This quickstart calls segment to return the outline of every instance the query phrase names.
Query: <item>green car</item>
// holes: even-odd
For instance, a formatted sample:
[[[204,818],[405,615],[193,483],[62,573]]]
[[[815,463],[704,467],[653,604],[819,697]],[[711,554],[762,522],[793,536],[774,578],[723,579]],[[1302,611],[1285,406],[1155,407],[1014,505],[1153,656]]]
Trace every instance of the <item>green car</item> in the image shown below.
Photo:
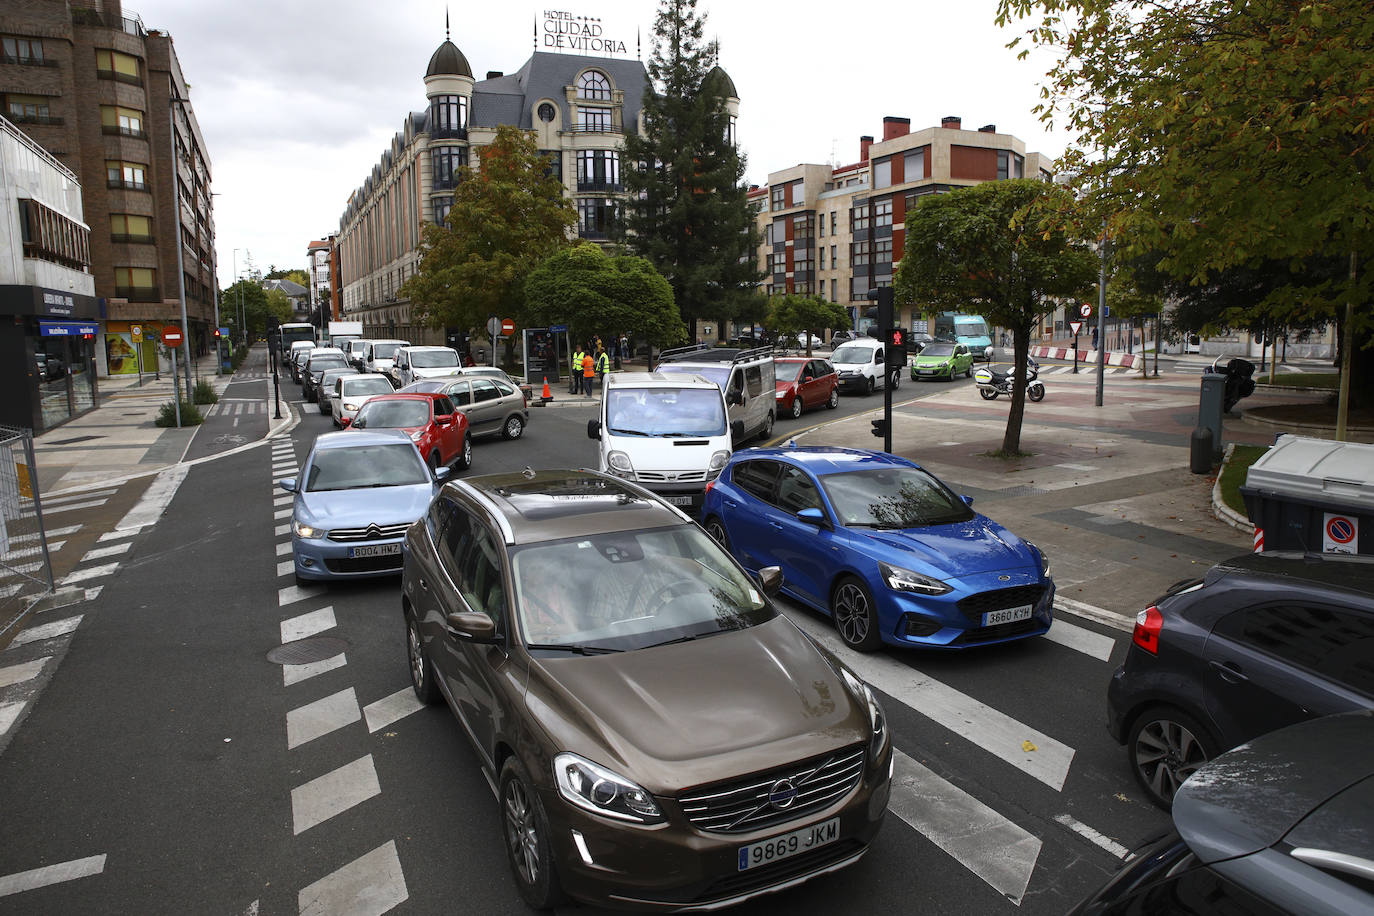
[[[968,347],[962,344],[936,341],[926,345],[915,358],[910,370],[911,380],[934,379],[944,379],[952,381],[959,373],[971,378],[974,358]]]

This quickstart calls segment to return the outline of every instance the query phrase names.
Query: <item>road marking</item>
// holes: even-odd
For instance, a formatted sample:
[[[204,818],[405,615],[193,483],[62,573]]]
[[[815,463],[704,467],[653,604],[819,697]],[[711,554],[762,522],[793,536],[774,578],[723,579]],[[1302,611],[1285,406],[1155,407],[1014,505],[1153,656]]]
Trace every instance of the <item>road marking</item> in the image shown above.
[[[274,507],[289,505],[294,501],[294,495],[288,493],[284,493],[274,499]]]
[[[1058,791],[1062,790],[1074,755],[1074,749],[886,655],[857,653],[845,647],[828,624],[809,619],[803,612],[787,607],[789,618],[827,648],[839,656],[868,683],[947,729],[957,734]],[[1027,740],[1037,749],[1032,752],[1022,749]]]
[[[274,520],[278,520],[291,517],[293,509],[289,504],[284,508],[276,509],[274,512]]]
[[[380,787],[372,756],[370,754],[293,789],[291,793],[294,835],[299,835],[310,828],[371,798],[380,794]]]
[[[1019,907],[1022,901],[1042,845],[1041,840],[900,751],[894,749],[895,765],[888,809]]]
[[[45,528],[44,533],[47,538],[60,537],[78,532],[84,526],[79,525],[66,526],[55,528]],[[37,532],[32,533],[11,535],[9,539],[10,543],[14,544],[38,540],[39,536]]]
[[[363,710],[369,733],[373,733],[423,708],[423,704],[417,699],[412,688],[405,688],[366,706]]]
[[[294,474],[298,469],[298,464],[293,460],[285,463],[274,464],[272,470],[274,474],[282,474],[289,475]]]
[[[279,536],[290,534],[291,530],[291,526],[288,524],[286,525],[279,525],[274,527],[274,535]]]
[[[1044,634],[1044,638],[1078,651],[1104,662],[1108,661],[1116,643],[1112,638],[1078,626],[1068,623],[1062,619],[1055,619],[1049,631]]]
[[[1134,629],[1134,619],[1119,613],[1100,608],[1083,602],[1056,595],[1055,599],[1056,611],[1065,611],[1094,621],[1121,631],[1131,633]]]
[[[354,689],[350,687],[344,690],[288,712],[287,717],[287,749],[293,749],[303,744],[360,720],[361,716]]]
[[[355,860],[300,891],[298,895],[298,905],[301,916],[380,916],[409,898],[395,844],[393,840]]]
[[[1066,814],[1062,814],[1055,817],[1055,821],[1069,828],[1102,849],[1119,859],[1125,859],[1130,850],[1106,836]]]
[[[277,563],[277,576],[280,577],[293,573],[295,566],[294,559],[291,559]]]
[[[105,547],[95,548],[89,551],[85,554],[80,562],[84,563],[90,561],[96,560],[118,555],[127,552],[132,546],[131,542],[126,542]]]
[[[16,646],[64,635],[73,632],[79,625],[84,615],[77,615],[37,626],[30,627],[19,632],[13,639],[10,645]]]
[[[189,472],[191,465],[182,463],[168,468],[157,474],[153,481],[138,502],[115,527],[117,531],[129,528],[139,528],[156,523],[174,496],[181,483]]]
[[[326,588],[322,585],[300,586],[293,585],[279,588],[279,607],[298,601],[317,596],[325,592]]]
[[[27,700],[4,704],[0,704],[0,735],[7,733],[25,707]]]
[[[118,540],[131,537],[139,533],[142,529],[138,527],[128,527],[126,529],[104,533],[98,537],[98,542],[104,542]],[[55,530],[52,534],[58,534]]]
[[[1052,466],[1054,467],[1071,470],[1088,472],[1097,470],[1096,467],[1088,465],[1072,463],[1063,463]]]
[[[65,586],[106,576],[114,573],[119,567],[119,563],[112,563],[86,568],[80,568],[70,573],[61,580],[61,584]]]
[[[38,675],[46,663],[50,660],[49,655],[35,660],[12,666],[0,668],[0,687],[6,687],[32,679]]]
[[[282,645],[334,628],[337,624],[332,606],[330,606],[282,621],[280,625]]]
[[[288,540],[278,543],[276,546],[276,555],[280,557],[292,554],[292,542]]]
[[[284,686],[290,686],[331,670],[345,666],[347,662],[345,652],[321,661],[297,665],[283,665],[283,680]]]
[[[43,517],[62,512],[103,506],[108,500],[101,499],[91,501],[76,503],[71,503],[51,507],[45,503],[43,507]]]
[[[104,870],[106,855],[99,855],[43,867],[7,876],[0,877],[0,896],[10,895],[84,877],[101,874]]]
[[[42,499],[45,511],[52,506],[56,506],[84,500],[99,499],[106,500],[117,492],[117,488],[90,492],[84,492],[66,496]]]

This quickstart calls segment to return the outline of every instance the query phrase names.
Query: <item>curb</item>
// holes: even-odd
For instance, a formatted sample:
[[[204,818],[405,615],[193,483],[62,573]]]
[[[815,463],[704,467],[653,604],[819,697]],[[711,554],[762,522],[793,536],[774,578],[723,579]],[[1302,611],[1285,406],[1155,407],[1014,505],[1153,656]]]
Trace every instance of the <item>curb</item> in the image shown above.
[[[1054,601],[1056,610],[1062,610],[1130,634],[1134,631],[1135,622],[1133,617],[1060,596],[1056,594]]]
[[[1221,464],[1211,492],[1212,507],[1214,516],[1238,531],[1253,534],[1254,526],[1249,520],[1237,513],[1223,502],[1220,487],[1221,473],[1233,454],[1235,443],[1228,443],[1225,447]]]

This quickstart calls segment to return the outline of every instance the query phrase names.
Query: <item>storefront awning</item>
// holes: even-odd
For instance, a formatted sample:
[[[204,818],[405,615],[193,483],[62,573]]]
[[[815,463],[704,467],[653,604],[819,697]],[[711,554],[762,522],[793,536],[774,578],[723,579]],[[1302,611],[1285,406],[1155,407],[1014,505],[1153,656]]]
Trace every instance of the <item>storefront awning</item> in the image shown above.
[[[97,334],[99,330],[98,324],[94,322],[65,322],[39,321],[40,336],[72,337]]]

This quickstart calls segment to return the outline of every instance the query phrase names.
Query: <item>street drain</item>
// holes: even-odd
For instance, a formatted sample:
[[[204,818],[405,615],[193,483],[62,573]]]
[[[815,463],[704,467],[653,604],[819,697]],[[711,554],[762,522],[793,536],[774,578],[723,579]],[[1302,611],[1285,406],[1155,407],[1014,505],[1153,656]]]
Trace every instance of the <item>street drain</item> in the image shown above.
[[[343,653],[347,647],[346,640],[334,637],[313,637],[293,641],[273,649],[267,653],[268,660],[274,663],[284,665],[295,665],[311,663],[325,660]]]

